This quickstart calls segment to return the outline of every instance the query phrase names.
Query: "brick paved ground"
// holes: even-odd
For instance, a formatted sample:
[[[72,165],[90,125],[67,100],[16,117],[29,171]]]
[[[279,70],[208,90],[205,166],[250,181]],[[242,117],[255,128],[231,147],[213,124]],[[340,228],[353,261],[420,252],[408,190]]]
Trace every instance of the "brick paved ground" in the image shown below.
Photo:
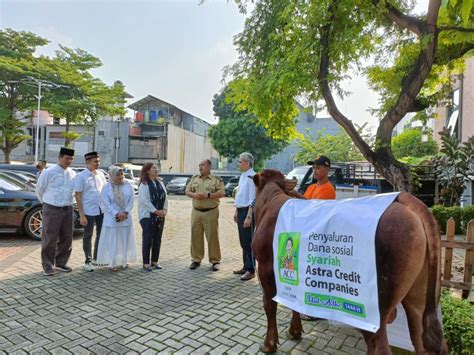
[[[39,244],[21,237],[0,239],[0,353],[53,353],[57,354],[170,352],[189,353],[257,353],[265,333],[266,321],[262,307],[261,292],[257,279],[242,283],[231,271],[241,266],[241,253],[230,199],[224,199],[221,209],[220,236],[223,258],[220,272],[212,272],[207,261],[195,271],[189,271],[190,201],[186,199],[172,199],[166,224],[160,262],[164,270],[142,273],[139,262],[129,269],[114,274],[104,268],[88,274],[81,270],[83,256],[80,237],[75,239],[70,265],[74,268],[73,273],[44,277],[41,273]],[[365,344],[357,331],[349,328],[338,328],[325,322],[305,322],[303,339],[299,342],[288,340],[285,333],[289,325],[289,311],[279,308],[280,351],[286,353],[350,354],[365,353]],[[138,251],[140,249],[140,226],[135,224]]]

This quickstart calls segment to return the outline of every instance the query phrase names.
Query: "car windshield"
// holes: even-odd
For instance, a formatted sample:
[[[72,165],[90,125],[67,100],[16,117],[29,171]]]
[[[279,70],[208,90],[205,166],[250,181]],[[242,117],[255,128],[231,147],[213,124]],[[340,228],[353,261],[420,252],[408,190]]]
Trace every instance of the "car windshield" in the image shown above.
[[[175,178],[170,181],[170,183],[177,184],[181,184],[186,183],[188,178],[184,177],[178,177],[180,178]]]
[[[6,174],[1,174],[0,177],[0,187],[3,189],[11,191],[15,191],[24,190],[25,186],[19,182],[5,175]]]
[[[231,178],[228,182],[232,184],[237,184],[239,182],[239,178]]]
[[[300,167],[294,168],[293,170],[288,173],[286,177],[287,179],[291,179],[295,178],[300,182],[303,178],[307,172],[309,170],[310,166],[302,166]]]

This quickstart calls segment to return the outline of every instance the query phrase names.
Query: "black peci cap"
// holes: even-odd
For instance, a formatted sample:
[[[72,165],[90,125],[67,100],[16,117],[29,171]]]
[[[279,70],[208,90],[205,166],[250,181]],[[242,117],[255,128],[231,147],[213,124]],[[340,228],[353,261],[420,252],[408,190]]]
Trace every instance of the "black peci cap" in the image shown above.
[[[86,161],[90,159],[99,157],[98,153],[95,151],[87,153],[84,156],[84,157]]]
[[[310,161],[306,164],[311,165],[319,165],[323,166],[330,167],[331,165],[330,159],[325,156],[318,156],[314,161]]]
[[[63,155],[67,155],[73,157],[75,152],[75,150],[73,149],[63,147],[60,149],[60,153],[61,157]]]

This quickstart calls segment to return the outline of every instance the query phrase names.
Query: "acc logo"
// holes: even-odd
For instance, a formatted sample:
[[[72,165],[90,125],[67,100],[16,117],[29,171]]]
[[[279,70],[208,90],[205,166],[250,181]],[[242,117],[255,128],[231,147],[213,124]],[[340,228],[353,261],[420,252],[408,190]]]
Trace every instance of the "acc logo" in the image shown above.
[[[299,282],[298,277],[298,261],[299,249],[300,233],[294,232],[286,232],[280,234],[278,244],[279,245],[278,252],[278,256],[279,278],[280,282],[289,284],[297,286]]]

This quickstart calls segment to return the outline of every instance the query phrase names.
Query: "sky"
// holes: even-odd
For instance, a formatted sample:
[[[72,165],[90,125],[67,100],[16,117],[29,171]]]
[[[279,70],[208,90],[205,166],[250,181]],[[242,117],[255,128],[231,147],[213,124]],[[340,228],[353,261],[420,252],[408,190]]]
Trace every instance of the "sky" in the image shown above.
[[[215,123],[212,107],[212,97],[223,88],[223,68],[234,63],[238,57],[233,42],[233,37],[242,31],[245,18],[232,0],[207,0],[200,6],[198,0],[0,0],[0,27],[33,32],[51,41],[37,53],[52,56],[59,44],[85,50],[101,59],[103,66],[93,72],[110,86],[116,80],[122,81],[128,93],[134,96],[129,103],[142,98],[149,94],[164,100],[208,122]],[[359,124],[366,122],[373,126],[376,121],[366,110],[377,105],[377,95],[368,88],[364,79],[356,77],[345,83],[345,88],[351,91],[352,95],[339,104],[341,111]]]

